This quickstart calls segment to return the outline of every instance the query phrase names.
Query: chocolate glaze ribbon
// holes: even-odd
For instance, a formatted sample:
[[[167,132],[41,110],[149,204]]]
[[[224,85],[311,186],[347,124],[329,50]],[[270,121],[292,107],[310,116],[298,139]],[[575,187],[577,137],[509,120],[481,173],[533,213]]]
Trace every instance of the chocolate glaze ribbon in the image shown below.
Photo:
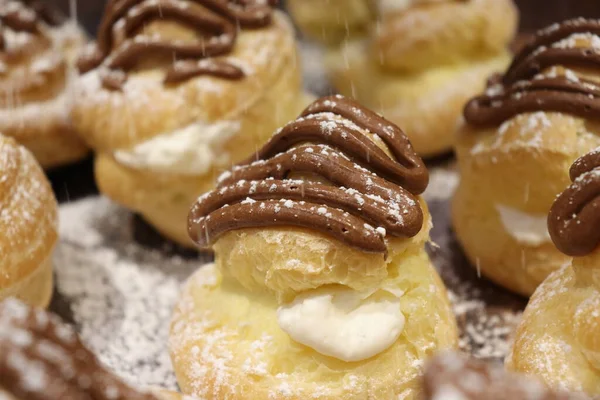
[[[56,9],[46,4],[45,1],[39,0],[24,0],[24,2],[27,6],[31,7],[38,16],[42,20],[48,25],[53,27],[57,27],[61,25],[65,22],[65,17]]]
[[[41,18],[35,10],[18,1],[8,1],[0,4],[0,51],[7,51],[7,42],[5,30],[7,29],[17,32],[27,33],[44,37],[40,29]],[[14,51],[19,49],[10,49]]]
[[[598,118],[600,111],[600,87],[598,83],[580,78],[574,74],[561,76],[546,77],[540,74],[546,69],[553,66],[560,66],[570,68],[600,69],[600,51],[592,46],[586,47],[575,47],[563,42],[574,35],[600,35],[600,21],[580,18],[553,25],[538,32],[518,54],[505,74],[490,80],[486,93],[471,100],[465,107],[464,115],[467,122],[476,126],[492,126],[497,125],[521,113],[541,111],[566,113],[586,118]]]
[[[570,176],[573,183],[555,200],[548,217],[548,227],[550,235],[557,248],[564,253],[571,256],[584,256],[594,251],[600,244],[600,200],[600,151],[598,149],[583,156],[574,162],[570,170]]]
[[[104,86],[111,89],[118,89],[126,80],[126,72],[134,68],[139,60],[149,56],[155,57],[172,58],[176,61],[166,70],[165,83],[179,83],[200,75],[209,75],[237,81],[246,75],[240,68],[225,60],[207,62],[206,58],[229,54],[234,47],[238,29],[243,28],[253,29],[264,27],[271,22],[273,6],[277,0],[267,2],[258,0],[110,0],[106,7],[104,17],[101,23],[96,44],[94,48],[81,56],[78,61],[79,70],[84,73],[103,65],[108,71],[101,75]],[[161,38],[160,35],[150,37],[139,33],[143,26],[157,19],[169,19],[193,28],[200,34],[199,38],[190,42],[183,42]]]
[[[321,99],[309,106],[299,118],[279,130],[253,158],[237,166],[222,176],[216,189],[200,197],[190,212],[188,227],[191,238],[202,247],[207,247],[228,231],[245,228],[272,226],[293,226],[317,230],[365,252],[386,253],[385,236],[414,237],[422,228],[423,214],[416,196],[424,191],[428,182],[428,172],[403,132],[385,119],[354,102],[341,96],[329,96]],[[379,137],[389,150],[392,158],[378,147],[364,132]],[[297,174],[319,178],[315,180],[292,179]]]
[[[139,392],[131,388],[105,369],[97,359],[83,344],[73,330],[54,316],[41,309],[33,309],[14,299],[9,299],[0,303],[0,392],[4,391],[18,399],[37,400],[87,400],[91,399],[104,400],[157,400],[154,396]]]

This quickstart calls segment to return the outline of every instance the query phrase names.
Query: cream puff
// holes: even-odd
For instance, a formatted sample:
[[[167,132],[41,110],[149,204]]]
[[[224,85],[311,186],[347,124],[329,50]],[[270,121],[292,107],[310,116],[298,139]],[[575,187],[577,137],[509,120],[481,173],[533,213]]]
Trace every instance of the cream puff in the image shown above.
[[[302,33],[309,38],[330,45],[334,45],[353,37],[366,34],[378,14],[373,0],[287,0],[286,5],[289,12]]]
[[[344,41],[340,47],[330,49],[326,63],[332,83],[343,95],[351,96],[405,129],[418,154],[424,157],[434,156],[451,150],[456,140],[456,129],[460,122],[462,109],[468,99],[482,90],[489,75],[502,69],[510,62],[507,47],[515,35],[517,23],[517,12],[511,0],[426,0],[400,1],[378,0],[376,14],[377,18],[371,19],[367,34]],[[323,3],[322,8],[335,7],[336,2],[309,1],[305,3]],[[295,19],[301,21],[304,14],[298,12]]]
[[[72,100],[72,89],[76,73],[75,66],[76,53],[85,43],[85,35],[74,21],[64,21],[51,9],[38,1],[5,0],[0,5],[0,133],[14,138],[34,154],[43,168],[52,168],[80,160],[88,154],[88,149],[75,132],[69,117]]]
[[[15,299],[11,298],[0,302],[0,398],[7,400],[134,400],[173,400],[184,399],[181,394],[160,390],[146,393],[131,387],[109,372],[85,346],[71,327],[62,322],[59,318],[43,310],[30,307]]]
[[[100,191],[112,199],[138,213],[165,236],[185,245],[192,245],[185,228],[189,207],[198,195],[211,189],[218,174],[241,159],[268,140],[267,133],[294,117],[308,102],[302,90],[292,27],[285,16],[266,1],[164,0],[125,1],[111,0],[107,4],[96,43],[87,49],[78,61],[82,75],[76,91],[78,100],[73,112],[74,123],[84,139],[96,152],[95,172]]]
[[[296,120],[279,129],[257,154],[221,176],[216,189],[198,198],[189,215],[189,234],[200,247],[213,247],[216,263],[202,268],[191,277],[176,308],[171,327],[169,347],[178,382],[183,392],[210,399],[418,399],[423,361],[436,350],[456,347],[457,329],[444,286],[424,250],[432,222],[425,203],[420,196],[428,184],[428,171],[402,131],[379,115],[344,97],[332,96],[315,101]]]
[[[460,354],[447,352],[439,355],[428,362],[424,379],[424,389],[426,394],[422,400],[503,400],[507,399],[516,400],[585,400],[590,398],[581,394],[564,392],[554,392],[536,378],[507,372],[499,366],[490,365],[478,360],[472,359]]]
[[[457,149],[457,156],[461,180],[453,200],[452,219],[457,237],[470,261],[484,275],[500,285],[528,297],[548,275],[569,261],[569,257],[556,250],[546,228],[546,216],[557,194],[569,183],[568,168],[577,157],[600,145],[598,113],[600,109],[600,65],[595,45],[600,39],[600,21],[577,19],[553,25],[537,33],[516,57],[504,75],[492,78],[485,93],[469,102],[464,113],[466,123],[462,129]]]
[[[12,139],[0,135],[0,300],[13,295],[31,305],[45,307],[49,304],[53,289],[53,267],[52,254],[58,238],[58,210],[57,203],[49,183],[39,165],[31,153]]]
[[[587,393],[592,396],[600,396],[600,231],[597,226],[600,220],[600,147],[578,159],[570,168],[570,177],[573,183],[556,199],[548,215],[548,231],[558,250],[573,258],[572,262],[550,275],[538,288],[527,306],[521,323],[516,332],[513,349],[507,360],[508,369],[539,376],[549,385]]]

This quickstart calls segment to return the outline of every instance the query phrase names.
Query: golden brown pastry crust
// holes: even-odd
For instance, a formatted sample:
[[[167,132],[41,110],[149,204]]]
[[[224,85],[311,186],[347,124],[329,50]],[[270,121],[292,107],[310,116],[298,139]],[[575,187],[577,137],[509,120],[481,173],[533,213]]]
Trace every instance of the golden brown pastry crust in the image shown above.
[[[488,56],[503,53],[515,34],[517,28],[518,12],[512,0],[470,0],[466,1],[423,1],[402,12],[388,13],[381,16],[381,21],[373,37],[372,58],[378,58],[385,68],[396,71],[417,72],[431,67],[464,63],[467,60],[476,60]]]
[[[74,62],[77,53],[85,43],[86,37],[82,30],[72,20],[61,25],[51,26],[43,22],[38,23],[40,33],[35,35],[19,32],[12,35],[22,35],[21,43],[11,36],[7,37],[7,50],[0,55],[3,70],[0,79],[0,132],[15,139],[32,151],[43,168],[52,168],[80,160],[88,154],[88,150],[73,128],[69,116],[72,103],[71,95],[75,75]]]
[[[542,382],[534,377],[505,372],[501,366],[493,365],[477,359],[470,359],[464,354],[444,352],[428,362],[425,375],[424,383],[426,394],[425,400],[444,400],[448,399],[475,400],[481,399],[490,400],[502,400],[506,399],[523,400],[531,399],[544,400],[585,400],[589,398],[581,393],[571,393],[564,391],[556,392],[549,388]]]
[[[224,169],[245,158],[271,136],[277,127],[294,118],[310,100],[302,91],[292,28],[284,15],[276,11],[272,25],[256,30],[242,30],[238,36],[236,46],[228,58],[236,61],[252,72],[239,81],[229,81],[215,77],[202,76],[172,87],[165,87],[162,82],[164,71],[154,69],[132,72],[122,91],[110,91],[101,87],[97,70],[82,76],[77,96],[80,100],[74,109],[73,118],[84,138],[98,154],[96,162],[96,178],[101,191],[117,202],[139,213],[166,236],[185,246],[192,246],[185,230],[185,223],[189,207],[198,195],[212,188],[215,179]],[[203,174],[183,174],[125,165],[114,158],[115,151],[129,151],[135,146],[157,136],[188,126],[197,121],[203,121],[209,124],[224,121],[235,121],[239,123],[239,131],[224,144],[221,154],[226,161],[211,165]]]
[[[453,203],[452,212],[453,225],[459,241],[471,262],[484,275],[500,285],[528,297],[546,277],[569,261],[568,257],[558,251],[550,240],[546,228],[546,217],[555,198],[570,182],[568,171],[574,160],[600,145],[600,122],[565,113],[539,111],[519,114],[498,126],[485,127],[463,126],[456,150],[461,178]],[[546,237],[539,240],[523,240],[503,223],[499,207],[507,207],[521,215],[538,219]],[[553,65],[541,71],[533,80],[538,81],[542,78],[565,78],[600,81],[595,71],[557,65]],[[592,48],[593,36],[577,35],[576,39],[568,38],[565,47]]]
[[[471,263],[479,269],[482,274],[504,287],[526,296],[531,295],[535,289],[549,274],[568,262],[570,258],[556,250],[549,237],[539,243],[529,243],[520,241],[508,232],[502,221],[498,206],[505,206],[544,220],[557,194],[569,184],[568,168],[577,157],[600,145],[597,135],[599,126],[583,119],[556,113],[536,113],[517,116],[501,127],[482,130],[464,127],[457,149],[461,181],[453,199],[452,214],[453,225],[457,236]]]
[[[10,296],[15,296],[33,305],[45,307],[49,303],[52,290],[52,252],[57,240],[57,204],[50,186],[40,167],[32,155],[23,147],[17,145],[13,139],[0,136],[0,260],[0,299]]]
[[[350,37],[367,33],[370,23],[376,18],[376,8],[372,0],[287,0],[286,5],[296,24],[300,28],[301,32],[311,39],[331,45],[337,44]],[[318,8],[319,12],[315,12]]]
[[[350,183],[344,193],[355,193],[359,208],[329,206],[337,194],[325,192],[319,200],[306,195],[306,203],[280,198],[289,194],[273,183],[268,201],[281,201],[281,208],[273,207],[274,220],[256,223],[251,218],[262,209],[270,210],[261,188],[241,189],[242,196],[215,211],[206,202],[226,187],[228,193],[249,178],[243,167],[230,173],[231,180],[197,201],[190,214],[190,235],[203,245],[214,242],[215,264],[203,267],[188,281],[172,321],[169,348],[179,384],[184,392],[212,399],[340,399],[391,398],[418,399],[421,393],[420,380],[424,360],[437,350],[457,347],[457,327],[443,284],[424,249],[431,226],[431,218],[425,202],[415,194],[410,196],[409,207],[399,206],[400,214],[410,219],[410,212],[420,209],[417,232],[395,236],[365,222],[380,223],[378,218],[366,220],[352,229],[376,232],[384,243],[384,251],[365,250],[343,235],[337,236],[332,233],[336,219],[331,212],[341,207],[354,217],[367,208],[366,198],[375,201],[377,210],[395,202],[403,204],[401,194],[388,194],[401,188],[401,181],[415,192],[424,191],[427,181],[426,169],[400,131],[389,134],[394,126],[340,96],[319,99],[303,116],[280,131],[286,141],[266,144],[284,152],[278,160],[296,185],[313,189],[318,185],[332,185],[325,173],[286,165],[285,156],[292,162],[302,157],[301,153],[318,153],[340,161],[322,167],[334,169],[344,165],[343,173],[358,181],[367,182],[366,186]],[[336,289],[346,289],[356,294],[392,292],[406,321],[398,339],[390,341],[390,347],[359,361],[349,362],[326,355],[293,339],[278,323],[278,310],[302,295],[327,294]],[[391,162],[381,172],[388,192],[377,199],[374,188],[385,184],[369,175],[376,164],[374,155],[367,161],[354,153],[358,148],[327,139],[338,136],[349,143],[356,143],[363,134],[384,152]],[[258,161],[246,170],[259,184],[276,174],[277,167],[269,167],[271,153],[263,148]],[[249,170],[258,166],[274,173],[253,175]],[[224,231],[208,228],[206,221],[227,226]],[[404,174],[390,172],[404,159]],[[301,211],[303,206],[316,218],[310,219]],[[404,151],[404,158],[398,154],[398,144]],[[295,137],[310,142],[296,144]],[[346,169],[362,171],[355,175]],[[414,180],[406,177],[414,172]],[[246,203],[250,208],[239,210]]]
[[[444,287],[425,252],[421,251],[403,255],[390,264],[390,277],[382,282],[407,291],[401,300],[401,306],[407,320],[402,334],[393,346],[375,357],[361,362],[347,363],[322,355],[311,349],[294,342],[277,326],[276,313],[278,304],[272,295],[264,291],[247,291],[233,279],[222,276],[214,266],[205,266],[193,275],[186,286],[175,312],[171,328],[170,351],[178,381],[183,391],[205,398],[222,399],[268,398],[277,399],[340,399],[389,398],[418,399],[421,393],[420,378],[423,361],[437,350],[457,347],[457,330]],[[267,258],[271,255],[269,247],[257,249]]]
[[[516,332],[513,348],[506,362],[508,369],[538,376],[550,386],[584,392],[591,396],[600,396],[600,343],[598,339],[600,330],[599,310],[600,306],[600,258],[597,250],[592,255],[575,259],[572,264],[567,265],[551,274],[538,288],[527,306],[521,323]]]
[[[493,57],[481,59],[468,63],[428,68],[419,73],[409,74],[390,73],[382,70],[377,60],[365,56],[369,46],[366,41],[347,42],[339,51],[331,52],[327,57],[327,64],[333,84],[343,94],[357,98],[363,104],[402,126],[418,154],[424,157],[431,157],[450,150],[456,141],[456,129],[461,123],[464,104],[476,93],[484,88],[487,77],[505,67],[509,59],[508,53],[502,52]]]
[[[362,103],[403,127],[420,156],[429,157],[452,150],[456,140],[456,129],[461,121],[464,104],[474,95],[483,90],[486,80],[491,74],[501,71],[509,62],[507,47],[516,31],[517,12],[512,0],[470,0],[466,1],[423,1],[409,2],[399,11],[381,6],[380,16],[369,23],[370,29],[366,35],[357,35],[328,52],[326,64],[332,83],[342,94],[356,98]]]

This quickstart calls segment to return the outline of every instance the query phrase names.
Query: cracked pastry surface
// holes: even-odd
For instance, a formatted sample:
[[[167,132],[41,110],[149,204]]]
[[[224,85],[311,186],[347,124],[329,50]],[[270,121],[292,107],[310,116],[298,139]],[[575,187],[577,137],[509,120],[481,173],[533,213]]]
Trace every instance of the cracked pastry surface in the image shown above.
[[[33,152],[43,168],[51,168],[77,161],[86,156],[88,149],[77,135],[71,123],[69,115],[72,103],[72,94],[75,72],[74,60],[77,52],[85,44],[86,36],[74,21],[66,21],[51,8],[39,1],[6,0],[0,4],[0,18],[2,25],[0,32],[0,113],[0,130],[3,134],[14,138]]]
[[[328,49],[327,68],[334,87],[346,96],[352,96],[405,129],[418,154],[427,157],[450,151],[456,141],[456,129],[461,120],[462,108],[469,98],[483,89],[487,76],[504,68],[509,62],[507,47],[516,32],[517,12],[511,0],[488,0],[356,1],[353,7],[344,8],[337,2],[313,1],[293,1],[290,10],[300,26],[320,24],[326,35],[338,25],[345,27],[345,36]],[[308,9],[308,7],[330,8],[327,21],[312,21]],[[351,12],[354,18],[346,26],[341,16]],[[319,36],[315,28],[312,36]]]
[[[96,177],[101,191],[114,200],[139,213],[164,235],[186,246],[192,245],[185,231],[185,221],[189,206],[198,195],[212,188],[214,179],[222,170],[239,161],[269,138],[265,134],[293,118],[309,101],[302,90],[292,27],[285,16],[266,2],[252,1],[241,4],[235,1],[149,0],[143,1],[109,1],[96,44],[88,48],[78,61],[82,72],[77,91],[79,101],[74,110],[73,118],[84,139],[96,152]]]
[[[38,163],[30,152],[12,139],[0,135],[0,300],[10,296],[14,296],[30,304],[45,308],[49,303],[53,288],[52,267],[52,253],[58,238],[58,207],[50,185]]]
[[[505,73],[491,78],[486,92],[470,101],[465,109],[466,123],[461,129],[457,152],[461,180],[453,201],[452,220],[457,236],[471,263],[479,268],[484,275],[500,285],[528,297],[546,277],[569,261],[568,257],[556,250],[550,239],[544,220],[556,196],[569,182],[568,168],[577,157],[600,145],[598,138],[599,122],[592,110],[597,107],[599,79],[594,46],[600,25],[597,20],[576,19],[553,25],[537,33],[517,56]]]
[[[296,120],[278,130],[257,155],[222,175],[215,190],[199,198],[190,213],[189,232],[197,244],[214,248],[216,264],[203,267],[189,279],[173,317],[169,346],[178,381],[185,393],[218,399],[255,398],[291,399],[386,398],[403,395],[408,399],[419,398],[422,361],[436,350],[457,346],[457,330],[444,287],[423,249],[432,223],[425,203],[419,196],[427,186],[428,172],[399,128],[367,109],[340,95],[317,100]]]
[[[538,288],[530,300],[516,333],[513,348],[506,362],[509,369],[541,377],[548,385],[586,393],[591,396],[600,396],[600,343],[598,339],[600,331],[599,309],[600,305],[600,261],[598,247],[600,240],[597,231],[599,195],[600,191],[600,151],[596,149],[575,161],[570,169],[571,184],[557,198],[548,214],[548,228],[553,241],[561,252],[573,257],[572,261],[550,275]]]

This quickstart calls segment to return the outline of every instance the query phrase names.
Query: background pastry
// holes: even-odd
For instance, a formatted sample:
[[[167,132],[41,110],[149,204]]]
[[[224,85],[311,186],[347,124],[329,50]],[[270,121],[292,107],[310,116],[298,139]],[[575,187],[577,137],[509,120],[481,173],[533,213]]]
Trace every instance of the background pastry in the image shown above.
[[[562,392],[553,392],[541,382],[533,377],[527,377],[512,373],[507,373],[499,366],[493,366],[457,353],[443,353],[428,362],[424,379],[424,383],[426,395],[423,399],[434,400],[502,400],[506,399],[521,400],[535,399],[540,400],[584,400],[589,398],[581,394]]]
[[[367,35],[342,42],[339,48],[330,50],[327,59],[329,74],[335,88],[345,95],[354,97],[362,103],[380,113],[390,120],[403,126],[418,153],[423,156],[431,156],[451,150],[455,142],[455,130],[461,119],[462,107],[468,99],[483,88],[487,77],[492,73],[501,70],[509,61],[507,47],[515,34],[517,23],[517,12],[511,0],[479,0],[457,1],[448,0],[386,1],[376,1],[378,17],[371,22]],[[301,21],[302,13],[294,17]]]
[[[95,168],[99,188],[106,195],[140,214],[166,236],[186,245],[191,245],[184,228],[189,206],[197,196],[213,187],[215,177],[224,169],[239,161],[268,139],[265,133],[292,119],[306,103],[301,87],[293,30],[285,16],[263,1],[238,2],[231,0],[223,4],[210,1],[173,0],[126,2],[108,1],[96,43],[80,59],[80,68],[83,73],[77,92],[78,101],[73,114],[75,124],[85,139],[97,153]]]
[[[600,395],[600,232],[597,225],[600,220],[600,205],[598,196],[600,192],[600,150],[596,149],[576,161],[570,169],[570,177],[573,182],[555,201],[548,216],[548,226],[551,237],[559,250],[574,258],[572,262],[552,274],[539,286],[528,305],[516,334],[512,352],[507,361],[508,368],[530,374],[538,375],[551,386],[567,388],[574,391],[581,391],[593,396]]]
[[[457,345],[457,330],[443,285],[424,251],[431,223],[425,203],[418,196],[427,186],[428,172],[400,129],[366,108],[338,95],[313,102],[298,119],[277,131],[271,140],[252,159],[222,176],[218,187],[198,200],[190,214],[190,236],[201,246],[213,245],[217,264],[203,267],[189,280],[175,313],[171,328],[170,351],[179,384],[184,392],[216,399],[256,398],[287,399],[359,399],[418,398],[422,361],[436,349],[451,348]]]
[[[156,390],[156,394],[146,393],[133,389],[103,367],[99,361],[84,345],[73,330],[57,317],[41,309],[32,308],[13,298],[0,302],[0,398],[8,400],[82,400],[86,399],[109,400],[173,400],[182,399],[181,395],[172,392]]]
[[[55,197],[43,172],[31,153],[11,139],[0,135],[0,300],[10,296],[15,296],[30,304],[43,307],[47,306],[50,300],[53,288],[52,281],[52,253],[58,237],[57,224],[58,211]]]
[[[469,259],[484,275],[506,288],[527,296],[553,271],[566,263],[570,259],[556,250],[547,232],[545,218],[555,197],[569,182],[568,168],[577,157],[600,145],[598,116],[600,87],[594,47],[600,32],[600,23],[595,20],[573,20],[541,30],[515,58],[511,66],[504,75],[492,78],[486,92],[469,103],[465,110],[466,124],[462,130],[457,152],[461,180],[453,201],[452,219],[456,234]]]
[[[13,137],[32,151],[44,169],[54,167],[82,159],[89,152],[83,142],[75,133],[69,118],[73,82],[75,74],[74,63],[77,51],[85,44],[85,35],[78,27],[75,21],[65,21],[41,1],[29,1],[5,0],[0,5],[0,19],[2,26],[0,33],[0,133]]]
[[[287,0],[286,5],[295,22],[303,33],[312,39],[331,45],[335,45],[354,36],[367,34],[371,24],[375,20],[377,13],[375,3],[371,0]]]

